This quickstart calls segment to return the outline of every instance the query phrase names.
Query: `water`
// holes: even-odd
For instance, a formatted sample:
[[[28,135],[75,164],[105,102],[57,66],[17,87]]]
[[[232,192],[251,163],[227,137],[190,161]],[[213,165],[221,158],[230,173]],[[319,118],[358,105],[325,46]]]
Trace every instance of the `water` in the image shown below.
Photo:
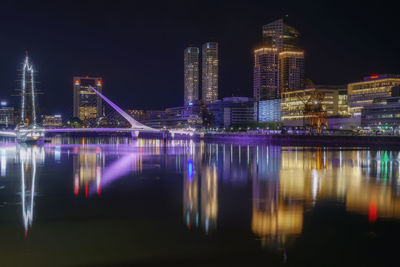
[[[132,140],[125,138],[93,139],[66,139],[54,138],[42,147],[22,146],[3,142],[0,146],[0,257],[1,266],[198,266],[397,266],[400,218],[399,152],[351,148],[339,149],[253,145],[195,143],[191,141],[173,141],[166,144],[159,140]]]

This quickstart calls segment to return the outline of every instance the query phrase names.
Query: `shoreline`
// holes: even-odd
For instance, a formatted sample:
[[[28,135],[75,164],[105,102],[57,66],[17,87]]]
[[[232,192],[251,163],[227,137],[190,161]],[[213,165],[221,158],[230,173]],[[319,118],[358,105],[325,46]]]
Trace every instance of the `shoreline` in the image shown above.
[[[205,134],[202,140],[216,142],[224,142],[243,143],[252,144],[256,143],[282,145],[290,145],[329,146],[333,147],[348,146],[373,147],[382,146],[391,146],[400,147],[400,136],[354,136],[350,135],[348,136],[340,135],[342,136],[312,135],[293,135],[275,134],[271,135],[257,134],[236,134],[238,133],[229,134],[223,133],[225,134]]]

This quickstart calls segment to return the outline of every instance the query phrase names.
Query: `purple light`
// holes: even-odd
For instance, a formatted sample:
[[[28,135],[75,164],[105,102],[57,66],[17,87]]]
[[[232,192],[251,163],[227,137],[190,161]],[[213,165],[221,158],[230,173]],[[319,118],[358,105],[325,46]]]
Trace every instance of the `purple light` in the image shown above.
[[[129,173],[133,171],[132,165],[133,164],[131,163],[136,161],[138,157],[138,154],[134,153],[130,153],[116,161],[105,169],[102,176],[100,184],[103,189],[110,185],[112,183],[116,180]],[[97,192],[97,187],[94,186],[90,188],[90,195],[96,194]]]

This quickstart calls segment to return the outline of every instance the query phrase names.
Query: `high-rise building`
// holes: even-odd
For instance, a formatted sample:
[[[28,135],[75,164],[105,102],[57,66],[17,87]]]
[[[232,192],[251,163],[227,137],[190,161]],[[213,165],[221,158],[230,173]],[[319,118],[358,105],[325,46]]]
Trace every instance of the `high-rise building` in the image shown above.
[[[279,85],[280,89],[279,90],[281,94],[285,92],[289,92],[295,90],[304,88],[304,51],[284,51],[279,54]]]
[[[280,110],[274,110],[280,107],[280,100],[282,97],[282,93],[295,90],[300,89],[304,86],[304,53],[301,49],[299,43],[300,36],[299,32],[292,27],[286,24],[282,18],[278,20],[263,26],[263,47],[254,51],[254,99],[256,102],[255,109],[256,119],[259,121],[276,121],[276,116],[280,114]],[[262,114],[272,114],[266,117]],[[262,105],[259,104],[259,101],[264,101]]]
[[[277,48],[265,47],[264,48],[256,49],[254,52],[254,91],[254,97],[255,101],[265,100],[270,99],[279,99],[280,97],[278,78],[278,65]]]
[[[103,88],[103,83],[101,77],[90,77],[87,76],[83,77],[73,77],[74,91],[74,97],[73,116],[78,118],[83,121],[87,121],[91,119],[95,119],[103,116],[102,99],[89,87],[91,86],[101,93]]]
[[[214,42],[208,42],[202,45],[202,99],[205,104],[215,102],[218,98],[218,43]]]
[[[300,34],[297,30],[290,26],[285,23],[284,19],[280,19],[263,26],[263,36],[264,46],[269,47],[276,48],[279,53],[285,51],[298,51],[300,46],[299,43],[300,38]]]
[[[186,106],[190,104],[195,100],[198,100],[199,96],[199,48],[195,47],[187,47],[184,52],[184,105]]]

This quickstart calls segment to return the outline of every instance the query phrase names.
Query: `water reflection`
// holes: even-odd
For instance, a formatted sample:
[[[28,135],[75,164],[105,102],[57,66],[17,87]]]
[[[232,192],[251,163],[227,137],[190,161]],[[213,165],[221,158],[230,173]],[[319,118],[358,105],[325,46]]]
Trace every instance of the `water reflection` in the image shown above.
[[[20,168],[21,188],[21,196],[22,216],[25,233],[25,236],[27,236],[29,228],[32,227],[33,218],[34,212],[34,204],[35,190],[37,179],[38,167],[44,163],[44,157],[45,155],[43,147],[31,146],[27,147],[22,145],[17,147],[17,153],[18,163]]]
[[[361,215],[363,220],[373,223],[381,219],[400,219],[400,204],[399,165],[400,153],[395,151],[377,151],[354,149],[338,149],[289,147],[198,143],[191,141],[174,141],[165,143],[160,140],[119,140],[112,144],[97,144],[84,139],[78,144],[70,143],[60,140],[42,147],[31,146],[5,145],[0,146],[0,177],[16,177],[20,184],[23,227],[27,233],[33,222],[35,192],[38,188],[39,170],[48,165],[66,163],[69,170],[68,177],[68,191],[76,199],[85,200],[96,195],[102,197],[114,189],[113,184],[120,179],[135,177],[153,178],[168,177],[165,173],[179,175],[179,186],[183,186],[183,201],[179,203],[179,211],[188,230],[199,229],[205,234],[211,236],[224,225],[218,221],[225,208],[231,205],[232,197],[224,192],[224,186],[232,188],[246,188],[241,195],[243,203],[248,203],[249,216],[245,218],[255,239],[260,240],[261,246],[280,250],[288,247],[301,235],[307,223],[306,214],[320,204],[331,202],[346,210],[348,214]],[[237,216],[241,216],[242,212],[237,210]]]
[[[304,224],[304,213],[319,203],[330,201],[341,204],[350,213],[366,215],[368,220],[373,222],[380,218],[400,218],[399,153],[387,151],[374,151],[354,149],[339,149],[305,148],[270,146],[238,146],[223,144],[200,144],[198,150],[203,153],[188,156],[187,166],[184,172],[184,219],[188,228],[198,225],[200,208],[200,221],[206,234],[211,229],[216,229],[218,214],[218,182],[246,186],[247,181],[252,183],[252,205],[251,230],[261,241],[262,246],[277,249],[284,249],[301,234]],[[199,194],[202,201],[199,206]]]

